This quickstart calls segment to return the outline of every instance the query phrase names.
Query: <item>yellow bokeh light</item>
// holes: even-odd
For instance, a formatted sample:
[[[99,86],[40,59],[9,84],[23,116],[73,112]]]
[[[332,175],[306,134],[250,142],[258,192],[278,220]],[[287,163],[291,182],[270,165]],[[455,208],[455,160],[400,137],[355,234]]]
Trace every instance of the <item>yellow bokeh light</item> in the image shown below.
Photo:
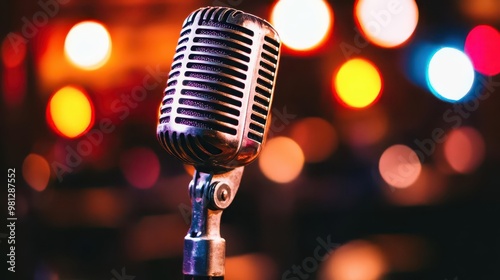
[[[30,154],[24,159],[22,169],[23,177],[27,184],[35,190],[40,192],[44,190],[47,186],[50,178],[50,169],[49,164],[46,159],[39,155],[35,154]]]
[[[93,21],[85,21],[79,23],[72,27],[66,37],[64,47],[65,53],[70,62],[80,68],[87,70],[93,70],[99,68],[106,63],[110,56],[112,47],[111,38],[106,28],[100,23]]]
[[[55,93],[51,98],[48,104],[47,111],[47,117],[49,123],[55,131],[64,136],[70,138],[74,138],[79,136],[86,132],[92,124],[94,119],[94,115],[92,103],[84,92],[72,86],[66,86]]]
[[[334,74],[333,85],[337,98],[344,106],[355,108],[364,108],[374,103],[379,98],[382,87],[382,80],[378,69],[371,63],[364,59],[356,58],[348,61],[342,65],[338,72]]]
[[[326,39],[332,29],[333,19],[333,13],[328,3],[322,0],[280,0],[275,5],[272,11],[271,18],[271,22],[279,33],[282,40],[283,44],[293,50],[300,51],[308,51],[320,46]]]
[[[417,3],[413,0],[358,0],[355,6],[355,15],[359,26],[364,36],[371,42],[379,46],[389,48],[399,46],[408,40],[415,30],[418,23],[419,13]]]
[[[263,149],[259,158],[259,166],[264,175],[272,181],[280,183],[287,183],[292,181],[298,177],[303,167],[305,159],[302,151],[299,145],[291,139],[286,137],[277,137],[267,141],[267,142]]]

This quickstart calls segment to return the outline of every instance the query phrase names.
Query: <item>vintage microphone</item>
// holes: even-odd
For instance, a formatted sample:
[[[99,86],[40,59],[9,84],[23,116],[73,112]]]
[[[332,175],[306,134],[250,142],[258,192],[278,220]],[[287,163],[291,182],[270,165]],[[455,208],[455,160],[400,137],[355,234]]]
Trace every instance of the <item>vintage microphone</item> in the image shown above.
[[[184,242],[183,271],[185,279],[224,279],[225,241],[220,235],[220,221],[222,213],[232,202],[238,189],[244,167],[255,159],[260,151],[269,126],[269,118],[280,52],[280,40],[277,33],[269,23],[262,19],[235,9],[223,7],[206,7],[194,11],[184,21],[160,109],[157,130],[157,137],[162,146],[171,154],[187,164],[194,166],[196,170],[189,187],[192,206],[192,222]]]

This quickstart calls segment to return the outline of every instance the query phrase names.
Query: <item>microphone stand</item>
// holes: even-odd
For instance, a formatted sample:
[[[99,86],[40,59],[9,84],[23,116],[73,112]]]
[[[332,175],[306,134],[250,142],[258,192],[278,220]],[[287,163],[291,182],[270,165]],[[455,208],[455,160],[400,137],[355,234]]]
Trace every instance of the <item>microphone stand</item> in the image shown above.
[[[220,224],[222,212],[230,205],[234,198],[239,187],[244,167],[242,166],[222,174],[206,173],[196,170],[193,178],[189,185],[189,190],[192,206],[192,218],[190,228],[184,239],[183,268],[184,280],[223,280],[225,272],[225,241],[220,235]]]

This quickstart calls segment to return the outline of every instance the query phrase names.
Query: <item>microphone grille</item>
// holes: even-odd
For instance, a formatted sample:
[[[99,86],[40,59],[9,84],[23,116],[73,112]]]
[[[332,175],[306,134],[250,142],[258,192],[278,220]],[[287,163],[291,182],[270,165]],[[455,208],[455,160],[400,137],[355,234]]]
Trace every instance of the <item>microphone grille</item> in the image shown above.
[[[275,81],[280,47],[278,35],[268,23],[261,19],[234,9],[222,7],[209,7],[196,10],[187,17],[183,24],[160,108],[157,133],[160,143],[172,154],[188,164],[224,167],[228,168],[247,163],[256,157],[264,138]]]
[[[168,79],[161,108],[160,123],[170,122],[175,93],[179,90],[182,97],[178,101],[179,106],[176,113],[175,123],[206,129],[210,129],[236,136],[239,124],[240,110],[249,68],[247,64],[249,64],[254,32],[247,28],[238,25],[227,23],[227,18],[237,16],[241,11],[224,8],[208,8],[195,11],[184,22]],[[182,81],[178,80],[181,75]],[[195,23],[196,18],[200,19]]]
[[[264,36],[264,41],[261,52],[257,79],[257,83],[254,90],[255,94],[253,100],[251,120],[247,137],[256,141],[262,143],[268,117],[269,113],[270,103],[272,96],[274,85],[278,62],[279,49],[280,45],[279,42],[267,36]]]

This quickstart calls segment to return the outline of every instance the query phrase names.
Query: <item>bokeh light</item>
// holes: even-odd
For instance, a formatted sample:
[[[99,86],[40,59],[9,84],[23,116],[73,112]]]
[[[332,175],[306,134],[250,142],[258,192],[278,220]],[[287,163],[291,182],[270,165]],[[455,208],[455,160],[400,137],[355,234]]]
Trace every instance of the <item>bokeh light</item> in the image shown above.
[[[93,21],[84,21],[73,26],[67,35],[65,41],[64,49],[67,57],[75,66],[87,70],[93,70],[98,68],[105,64],[110,57],[112,45],[110,36],[106,28],[100,23]]]
[[[3,63],[6,68],[12,68],[17,66],[23,62],[26,56],[26,52],[27,50],[25,42],[18,41],[18,39],[14,40],[13,38],[22,38],[20,34],[12,33],[3,40],[1,48],[2,59]]]
[[[500,1],[494,0],[460,0],[456,2],[458,2],[460,9],[464,15],[478,22],[494,22],[498,23],[500,18],[499,19],[500,9]]]
[[[471,127],[462,127],[453,130],[449,133],[444,144],[444,152],[445,158],[450,167],[456,172],[461,173],[470,173],[477,169],[479,165],[483,162],[485,155],[485,144],[482,135],[475,129]]]
[[[318,47],[325,42],[331,32],[333,21],[333,13],[328,3],[323,0],[279,0],[272,9],[271,22],[277,30],[284,45],[293,50],[300,51],[308,51]]]
[[[375,144],[382,140],[387,134],[389,130],[389,118],[387,114],[387,111],[379,107],[374,106],[361,111],[345,110],[337,110],[336,113],[338,120],[339,127],[343,140],[353,147],[355,151],[361,151],[356,148],[364,148]]]
[[[442,199],[446,197],[447,191],[447,177],[434,166],[422,165],[421,171],[416,181],[409,186],[410,187],[396,189],[387,187],[383,188],[384,194],[390,202],[396,205],[408,206],[423,205],[429,205],[439,203]]]
[[[225,270],[225,276],[224,278],[228,279],[251,280],[259,279],[260,280],[273,280],[278,279],[278,270],[275,261],[270,257],[266,255],[262,254],[246,254],[244,255],[239,255],[227,257],[225,261],[226,265]]]
[[[480,73],[487,75],[493,76],[500,73],[500,58],[499,54],[500,46],[500,33],[493,27],[486,25],[479,25],[472,29],[466,38],[464,50],[471,60],[476,70]]]
[[[311,117],[298,121],[292,128],[291,137],[301,148],[304,154],[305,160],[307,162],[320,162],[325,160],[338,148],[338,136],[336,131],[332,125],[324,119],[315,117]]]
[[[196,170],[194,166],[192,165],[185,164],[183,165],[185,170],[191,177],[194,176]]]
[[[25,100],[27,85],[27,72],[26,65],[20,64],[15,67],[11,68],[5,68],[2,72],[2,83],[3,99],[7,105],[12,106],[16,106],[21,104]]]
[[[94,119],[94,112],[92,103],[88,96],[82,90],[72,86],[66,86],[59,90],[50,98],[47,109],[47,120],[53,130],[54,130],[61,135],[70,138],[74,138],[83,134],[92,126]]]
[[[143,147],[136,147],[124,152],[120,161],[120,167],[124,176],[131,186],[141,189],[147,189],[153,187],[159,178],[160,172],[160,163],[158,157],[151,149]]]
[[[378,280],[386,273],[388,265],[383,253],[379,247],[365,240],[354,240],[336,249],[326,261],[325,263],[319,279],[324,280]]]
[[[126,199],[115,189],[105,187],[107,188],[88,188],[78,194],[82,197],[79,198],[79,207],[75,209],[78,214],[81,215],[81,219],[85,221],[86,224],[103,227],[115,227],[125,220],[126,212],[129,206],[126,202]]]
[[[437,51],[432,57],[428,65],[427,76],[428,85],[435,96],[443,100],[451,102],[457,101],[465,97],[470,90],[473,84],[475,75],[473,66],[466,54],[459,50],[449,47],[445,47]]]
[[[420,269],[425,269],[429,262],[428,261],[432,254],[429,240],[426,239],[420,235],[416,234],[406,234],[398,233],[400,234],[391,233],[387,234],[383,233],[370,236],[370,240],[376,244],[382,251],[386,260],[390,267],[390,272],[414,272]]]
[[[299,145],[291,139],[286,137],[278,137],[268,140],[261,153],[259,159],[259,166],[264,175],[269,179],[275,182],[282,183],[287,183],[292,181],[299,176],[305,161],[304,155]]]
[[[10,106],[16,106],[22,103],[26,95],[27,81],[27,67],[25,63],[27,48],[25,43],[20,35],[16,33],[10,33],[3,41],[1,47],[1,56],[4,67],[2,71],[2,87],[3,99],[5,103]]]
[[[381,156],[379,162],[379,172],[385,182],[391,186],[397,188],[406,188],[415,182],[419,176],[422,168],[420,161],[416,153],[410,147],[403,145],[393,145],[385,150]]]
[[[50,169],[49,164],[45,158],[37,154],[31,153],[24,159],[22,167],[22,172],[24,180],[29,186],[35,190],[40,192],[46,189],[50,178]]]
[[[333,84],[335,97],[345,106],[353,108],[364,108],[371,105],[377,101],[380,96],[382,87],[382,80],[378,69],[370,62],[364,59],[358,58],[347,61],[342,65],[337,73],[334,73]]]
[[[419,14],[417,5],[414,0],[401,0],[397,1],[391,0],[358,0],[355,6],[355,17],[362,33],[369,41],[379,46],[389,48],[399,46],[408,40],[414,32],[418,22]]]

